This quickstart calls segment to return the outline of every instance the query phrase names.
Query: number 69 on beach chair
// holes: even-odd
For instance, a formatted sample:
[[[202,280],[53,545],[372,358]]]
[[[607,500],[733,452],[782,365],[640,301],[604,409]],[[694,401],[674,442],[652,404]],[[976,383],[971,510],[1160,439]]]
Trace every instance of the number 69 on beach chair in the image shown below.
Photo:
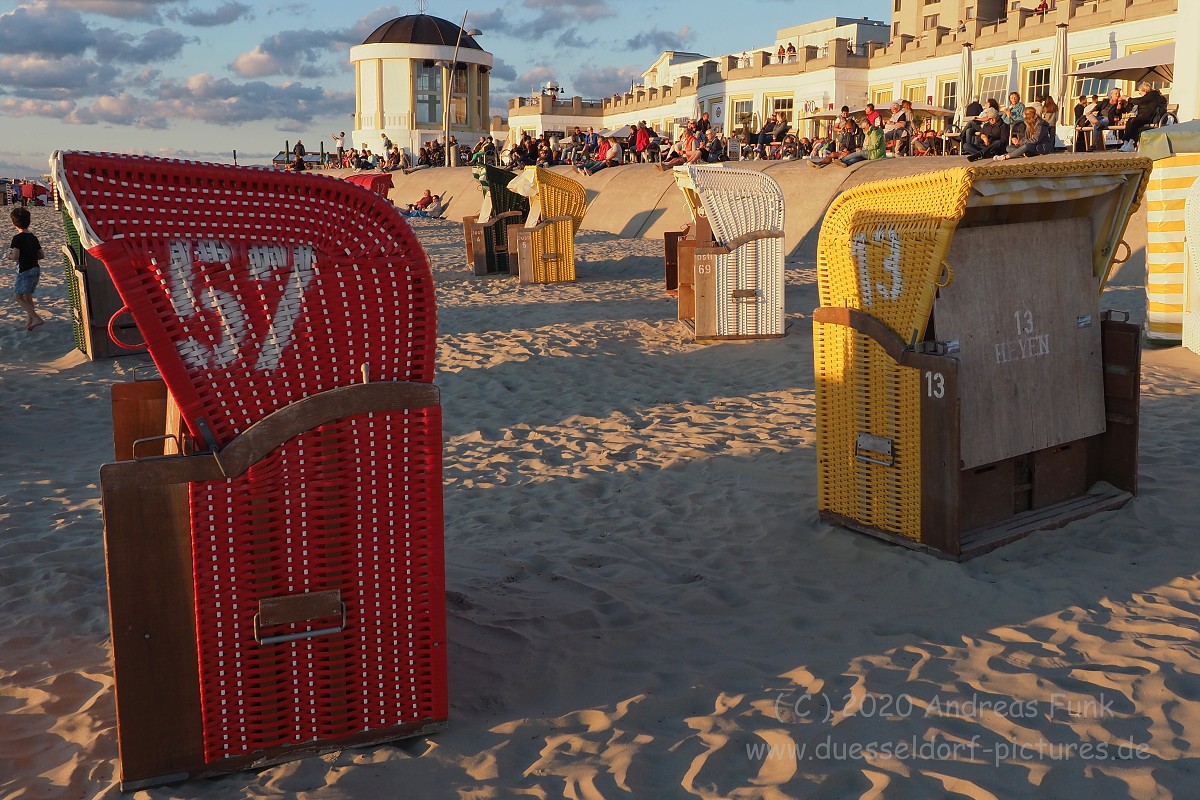
[[[52,172],[85,248],[105,264],[162,377],[113,387],[114,441],[118,460],[100,468],[122,788],[129,789],[249,768],[349,746],[426,733],[441,728],[447,716],[440,405],[432,374],[437,331],[434,293],[428,260],[402,216],[381,196],[334,178],[132,156],[64,152],[51,159]]]
[[[580,183],[570,178],[536,166],[528,166],[522,174],[508,184],[508,188],[531,199],[531,210],[524,227],[509,226],[509,242],[515,239],[518,258],[519,279],[523,283],[545,283],[575,281],[574,237],[582,223],[587,207],[586,189]]]
[[[774,179],[760,171],[719,166],[684,165],[673,168],[674,177],[686,200],[694,222],[686,238],[667,239],[667,247],[676,246],[678,318],[698,340],[770,338],[783,336],[784,298],[783,247],[784,207],[782,189]],[[672,261],[670,251],[665,255],[668,264]]]

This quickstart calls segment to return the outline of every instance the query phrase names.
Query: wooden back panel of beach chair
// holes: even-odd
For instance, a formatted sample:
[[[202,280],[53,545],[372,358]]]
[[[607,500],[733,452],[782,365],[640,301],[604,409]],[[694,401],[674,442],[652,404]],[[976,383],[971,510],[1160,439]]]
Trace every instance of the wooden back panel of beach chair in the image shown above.
[[[441,481],[441,414],[432,380],[437,311],[428,259],[405,221],[384,198],[341,179],[114,154],[57,153],[52,168],[87,251],[104,261],[200,454],[152,461],[123,460],[102,469],[123,781],[129,786],[222,771],[369,738],[397,738],[446,718]],[[142,556],[167,542],[189,556],[191,575],[160,585],[168,569],[141,570]],[[195,632],[190,659],[160,648],[186,626]],[[163,617],[183,591],[193,608],[190,620]],[[162,603],[130,602],[130,597],[162,595]],[[185,486],[186,504],[173,491]]]

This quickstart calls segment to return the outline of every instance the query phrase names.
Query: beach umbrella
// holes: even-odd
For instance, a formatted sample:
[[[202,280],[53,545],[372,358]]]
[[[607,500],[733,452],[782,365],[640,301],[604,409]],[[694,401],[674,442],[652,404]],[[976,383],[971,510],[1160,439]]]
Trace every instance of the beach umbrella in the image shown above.
[[[1168,83],[1173,81],[1173,69],[1175,58],[1175,43],[1168,44],[1146,50],[1127,56],[1095,64],[1070,73],[1070,75],[1102,80],[1127,80],[1137,83],[1143,80]]]
[[[1056,27],[1055,42],[1051,67],[1050,84],[1050,96],[1058,106],[1060,110],[1070,105],[1071,98],[1067,95],[1069,83],[1068,77],[1069,61],[1069,55],[1067,47],[1067,41],[1068,25],[1060,23]]]
[[[965,109],[973,96],[973,44],[965,43],[962,50],[957,90],[958,100],[954,118],[954,123],[961,128],[965,121],[964,117]]]
[[[631,127],[628,125],[623,125],[607,133],[606,135],[615,138],[627,138],[632,131]]]

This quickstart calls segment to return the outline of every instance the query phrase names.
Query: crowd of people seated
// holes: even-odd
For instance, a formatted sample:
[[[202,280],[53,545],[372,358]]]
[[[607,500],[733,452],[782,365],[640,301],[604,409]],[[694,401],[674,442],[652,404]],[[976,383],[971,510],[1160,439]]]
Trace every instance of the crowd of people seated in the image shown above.
[[[963,128],[948,140],[942,131],[918,128],[910,100],[894,101],[886,118],[869,102],[861,116],[853,117],[843,105],[827,136],[811,139],[793,132],[786,113],[772,113],[756,132],[743,128],[727,136],[713,126],[707,112],[683,125],[673,142],[642,120],[621,136],[603,135],[592,127],[576,127],[562,135],[525,133],[502,153],[491,136],[482,137],[472,148],[459,144],[453,135],[448,141],[459,165],[497,165],[516,170],[531,165],[548,167],[566,164],[584,176],[627,162],[656,163],[661,171],[681,164],[723,162],[733,157],[790,160],[807,159],[815,167],[836,163],[845,166],[859,161],[893,155],[941,155],[953,152],[952,143],[970,162],[985,159],[1004,160],[1054,153],[1057,125],[1076,124],[1075,150],[1105,150],[1105,131],[1115,131],[1125,152],[1135,150],[1143,130],[1158,123],[1167,111],[1167,99],[1149,82],[1141,83],[1138,97],[1126,98],[1116,88],[1103,98],[1081,95],[1070,116],[1045,94],[1027,106],[1018,92],[1010,92],[1003,105],[990,97],[984,104],[974,97],[964,111]],[[411,156],[380,132],[380,152],[374,153],[369,146],[345,148],[345,132],[332,135],[337,151],[329,155],[329,165],[355,169],[410,172],[446,164],[446,143],[429,140]],[[302,145],[297,141],[296,157],[288,169],[305,169]]]

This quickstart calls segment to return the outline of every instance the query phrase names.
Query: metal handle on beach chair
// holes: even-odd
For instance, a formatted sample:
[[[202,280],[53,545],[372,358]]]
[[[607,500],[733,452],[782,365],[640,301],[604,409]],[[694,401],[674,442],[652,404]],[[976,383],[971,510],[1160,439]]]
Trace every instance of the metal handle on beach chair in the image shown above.
[[[120,316],[130,312],[128,306],[124,306],[115,312],[109,320],[107,326],[108,335],[111,341],[117,346],[123,349],[130,350],[138,350],[143,349],[147,346],[144,341],[137,344],[130,344],[123,342],[117,337],[114,327],[116,321]]]
[[[253,617],[253,636],[260,645],[269,645],[328,635],[340,632],[346,628],[346,608],[339,589],[263,599],[259,601],[259,611]],[[260,628],[302,622],[312,619],[335,617],[340,618],[337,625],[314,630],[264,636]]]

